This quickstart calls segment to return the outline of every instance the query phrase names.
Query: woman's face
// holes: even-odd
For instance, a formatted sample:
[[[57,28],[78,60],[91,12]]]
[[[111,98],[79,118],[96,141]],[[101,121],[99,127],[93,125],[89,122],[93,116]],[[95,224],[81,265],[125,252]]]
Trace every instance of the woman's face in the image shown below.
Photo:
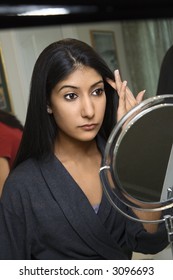
[[[59,129],[59,136],[77,140],[82,141],[89,141],[95,138],[102,124],[105,112],[106,102],[106,97],[104,89],[104,85],[102,77],[92,68],[83,66],[79,66],[77,69],[64,80],[58,83],[57,84],[52,91],[51,95],[50,104],[50,111],[54,116],[56,122]]]

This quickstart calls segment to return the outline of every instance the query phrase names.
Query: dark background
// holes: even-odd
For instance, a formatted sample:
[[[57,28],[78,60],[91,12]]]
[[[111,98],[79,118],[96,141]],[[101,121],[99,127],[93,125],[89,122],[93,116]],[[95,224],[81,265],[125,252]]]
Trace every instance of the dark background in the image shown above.
[[[114,20],[132,19],[167,18],[171,18],[173,15],[173,0],[105,0],[99,1],[89,0],[85,1],[85,0],[76,1],[70,0],[68,1],[64,0],[60,1],[56,0],[39,0],[31,1],[22,0],[18,1],[12,0],[10,1],[0,1],[0,28],[20,27],[31,26],[35,26],[48,25],[72,23],[87,22],[109,21]],[[22,8],[27,10],[29,8],[34,5],[38,7],[42,5],[51,6],[67,6],[71,11],[69,15],[44,16],[20,17],[16,15],[18,11]]]

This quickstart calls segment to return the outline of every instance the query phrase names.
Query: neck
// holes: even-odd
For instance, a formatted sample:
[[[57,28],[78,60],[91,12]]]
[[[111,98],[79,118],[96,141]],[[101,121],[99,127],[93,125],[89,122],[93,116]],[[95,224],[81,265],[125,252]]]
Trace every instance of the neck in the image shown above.
[[[79,160],[85,156],[86,157],[90,157],[99,152],[98,151],[98,150],[95,139],[94,139],[90,141],[82,142],[84,141],[78,141],[74,139],[70,139],[65,137],[58,137],[55,143],[54,152],[57,157],[61,160],[63,161],[68,160],[70,159],[74,161]]]

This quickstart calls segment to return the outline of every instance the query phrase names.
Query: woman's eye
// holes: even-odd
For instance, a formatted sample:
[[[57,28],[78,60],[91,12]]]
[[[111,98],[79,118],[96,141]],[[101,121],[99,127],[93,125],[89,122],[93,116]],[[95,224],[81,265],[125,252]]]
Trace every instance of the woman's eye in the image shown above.
[[[64,98],[68,100],[73,100],[77,98],[77,95],[74,93],[69,93],[65,95]]]
[[[97,88],[99,89],[95,89],[92,93],[93,95],[98,96],[102,95],[103,91],[104,93],[104,88]]]

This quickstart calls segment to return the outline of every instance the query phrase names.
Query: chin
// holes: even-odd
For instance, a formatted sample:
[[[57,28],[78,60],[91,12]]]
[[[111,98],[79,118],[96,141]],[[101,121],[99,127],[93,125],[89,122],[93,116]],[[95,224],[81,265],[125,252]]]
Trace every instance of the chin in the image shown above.
[[[82,142],[88,142],[94,140],[97,134],[95,134],[91,136],[87,135],[89,136],[85,137],[87,136],[79,138],[78,140]]]

